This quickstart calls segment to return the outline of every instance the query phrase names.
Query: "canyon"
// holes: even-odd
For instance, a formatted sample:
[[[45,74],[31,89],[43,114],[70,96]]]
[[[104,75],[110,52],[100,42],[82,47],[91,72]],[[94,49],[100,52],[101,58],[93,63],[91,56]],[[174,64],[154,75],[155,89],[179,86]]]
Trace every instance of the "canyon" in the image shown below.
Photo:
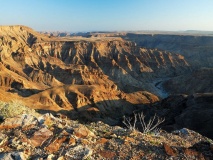
[[[63,33],[59,37],[54,34],[43,34],[35,31],[27,26],[0,26],[0,100],[8,102],[12,99],[22,101],[24,105],[28,106],[42,113],[50,112],[54,113],[59,112],[65,114],[72,119],[77,119],[81,118],[85,121],[102,121],[111,125],[120,124],[123,115],[132,115],[136,110],[144,111],[150,108],[154,112],[159,112],[159,108],[163,109],[162,101],[169,97],[173,99],[173,102],[169,101],[168,106],[176,102],[173,106],[179,107],[177,100],[177,95],[191,95],[195,97],[198,92],[203,99],[206,99],[206,93],[213,93],[213,79],[212,75],[213,59],[213,37],[209,35],[195,35],[163,34],[157,33],[153,34],[145,33],[102,33],[84,34],[71,36]],[[186,126],[191,129],[195,129],[184,122],[173,120],[167,125],[173,125],[174,129],[179,129]],[[210,115],[212,112],[212,94],[208,94],[209,103],[205,114]],[[209,125],[199,132],[208,136],[210,135],[202,130],[210,130]],[[183,113],[177,113],[176,116],[180,116],[188,110],[182,110]],[[210,118],[208,124],[212,124],[212,118]],[[172,106],[167,108],[173,112]],[[181,100],[185,102],[187,98]]]

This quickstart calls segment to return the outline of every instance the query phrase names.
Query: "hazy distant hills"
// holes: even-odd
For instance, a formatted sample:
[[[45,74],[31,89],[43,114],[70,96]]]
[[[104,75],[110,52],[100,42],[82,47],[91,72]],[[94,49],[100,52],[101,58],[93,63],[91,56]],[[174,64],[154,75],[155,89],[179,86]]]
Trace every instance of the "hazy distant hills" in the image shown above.
[[[166,31],[148,30],[144,30],[140,31],[102,31],[84,32],[70,32],[64,31],[66,32],[60,31],[41,31],[38,33],[46,34],[50,36],[62,37],[71,36],[80,36],[84,37],[95,36],[119,36],[123,35],[123,36],[129,33],[134,34],[155,34],[172,35],[182,35],[199,36],[213,36],[213,31],[205,31],[195,30],[177,31]]]

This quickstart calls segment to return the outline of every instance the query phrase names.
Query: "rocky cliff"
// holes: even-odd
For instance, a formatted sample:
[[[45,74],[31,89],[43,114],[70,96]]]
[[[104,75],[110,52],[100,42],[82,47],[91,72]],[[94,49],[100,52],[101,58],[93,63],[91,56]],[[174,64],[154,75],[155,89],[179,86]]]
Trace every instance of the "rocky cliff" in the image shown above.
[[[170,133],[160,130],[157,132],[151,132],[147,134],[142,133],[137,130],[133,131],[117,126],[112,127],[100,121],[95,123],[82,124],[77,121],[69,120],[65,117],[55,116],[51,114],[35,115],[29,113],[5,119],[0,126],[0,159],[4,160],[33,159],[37,159],[52,160],[56,159],[61,160],[67,160],[92,159],[96,160],[103,159],[132,159],[136,160],[143,159],[204,159],[210,160],[213,156],[213,141],[191,130],[184,128]]]

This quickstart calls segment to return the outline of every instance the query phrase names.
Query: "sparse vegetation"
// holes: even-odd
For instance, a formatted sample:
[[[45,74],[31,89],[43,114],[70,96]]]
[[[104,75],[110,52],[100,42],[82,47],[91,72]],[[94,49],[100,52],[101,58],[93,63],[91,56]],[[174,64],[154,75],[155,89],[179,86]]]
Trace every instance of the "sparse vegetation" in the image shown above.
[[[0,101],[0,116],[2,119],[14,117],[18,115],[25,114],[23,113],[27,114],[32,113],[30,114],[35,113],[36,113],[35,110],[31,109],[24,105],[21,101],[15,100],[11,101],[13,102],[4,102]]]
[[[139,118],[139,121],[142,128],[142,133],[150,133],[152,131],[158,131],[159,133],[159,127],[157,130],[157,128],[160,124],[164,122],[165,119],[163,118],[161,118],[155,115],[147,121],[145,121],[145,117],[147,117],[142,113],[144,112],[136,114],[134,112],[134,118],[126,118],[124,115],[123,122],[129,130],[133,131],[136,130],[136,124]]]

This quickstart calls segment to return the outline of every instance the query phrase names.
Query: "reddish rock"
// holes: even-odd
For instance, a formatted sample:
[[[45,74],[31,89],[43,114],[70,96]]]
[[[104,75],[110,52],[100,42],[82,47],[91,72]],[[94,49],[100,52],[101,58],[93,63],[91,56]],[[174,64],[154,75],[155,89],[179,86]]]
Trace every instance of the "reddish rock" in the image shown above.
[[[101,139],[97,140],[96,144],[105,144],[108,140],[105,138],[99,138]]]
[[[80,137],[78,138],[82,138],[95,137],[94,133],[90,131],[87,127],[83,125],[80,125],[76,128],[74,128],[74,132],[75,136]]]
[[[178,153],[177,150],[168,145],[169,144],[164,143],[164,148],[167,155],[172,156],[177,156]]]
[[[71,137],[70,136],[69,145],[73,146],[76,145],[76,141],[75,138]]]
[[[116,155],[116,153],[112,151],[108,151],[104,150],[105,151],[100,151],[100,155],[104,158],[108,158],[111,159],[115,157]]]
[[[67,138],[68,137],[60,137],[62,138],[57,138],[47,147],[44,149],[46,150],[50,153],[52,153],[57,152],[60,148],[62,144]]]
[[[41,130],[35,132],[32,138],[30,138],[30,140],[33,146],[36,147],[40,146],[48,139],[53,135],[53,132],[52,132],[46,128],[44,128],[40,129]]]

